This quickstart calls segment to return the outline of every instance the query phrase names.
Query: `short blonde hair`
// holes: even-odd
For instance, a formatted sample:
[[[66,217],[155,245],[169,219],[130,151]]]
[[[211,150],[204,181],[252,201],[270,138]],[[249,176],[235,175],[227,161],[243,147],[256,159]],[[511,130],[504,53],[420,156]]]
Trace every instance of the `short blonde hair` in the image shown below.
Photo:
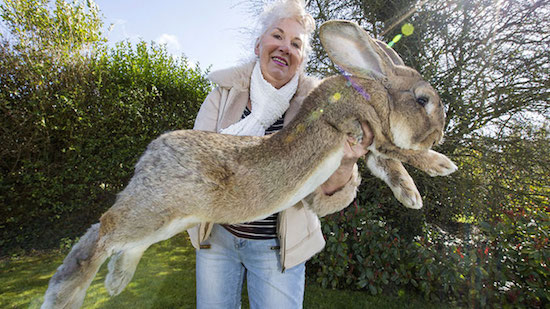
[[[296,20],[304,29],[306,34],[305,41],[303,46],[304,50],[304,55],[303,64],[307,63],[308,57],[311,50],[311,37],[315,29],[315,23],[314,19],[305,9],[305,0],[277,0],[265,6],[263,12],[259,18],[259,29],[257,37],[258,38],[265,34],[271,27],[281,19],[290,18]]]

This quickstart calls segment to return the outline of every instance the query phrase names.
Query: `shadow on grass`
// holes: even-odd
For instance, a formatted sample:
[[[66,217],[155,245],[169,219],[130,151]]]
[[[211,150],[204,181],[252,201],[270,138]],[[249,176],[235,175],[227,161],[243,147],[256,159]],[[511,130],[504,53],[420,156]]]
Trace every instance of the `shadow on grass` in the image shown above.
[[[151,246],[145,253],[137,268],[134,278],[122,293],[118,296],[110,297],[104,286],[103,282],[107,272],[107,261],[101,268],[88,290],[86,298],[82,308],[195,308],[195,257],[194,250],[190,244],[184,232],[171,239]],[[40,308],[49,280],[68,252],[55,251],[36,255],[0,261],[0,308]]]
[[[46,289],[49,279],[63,259],[59,252],[52,252],[5,260],[0,263],[0,308],[22,308],[27,307],[31,304],[41,304],[43,295]]]
[[[134,309],[195,308],[195,254],[185,232],[175,237],[152,246],[145,253],[139,264],[133,280],[119,296],[110,297],[103,284],[107,271],[107,262],[103,265],[88,290],[83,308],[130,308]],[[0,308],[40,308],[49,280],[68,252],[53,251],[34,256],[28,256],[15,259],[0,261]],[[441,308],[441,306],[424,302],[422,298],[416,295],[408,295],[391,297],[380,295],[372,296],[366,292],[356,291],[344,291],[323,289],[309,283],[305,290],[304,308],[393,308],[397,309],[414,308]],[[243,293],[243,309],[248,308],[246,292]]]
[[[130,283],[120,295],[109,297],[103,283],[107,270],[107,263],[103,265],[98,275],[89,289],[83,308],[187,308],[195,308],[195,255],[185,233],[183,233],[173,238],[154,245],[146,251],[138,266],[134,277]]]

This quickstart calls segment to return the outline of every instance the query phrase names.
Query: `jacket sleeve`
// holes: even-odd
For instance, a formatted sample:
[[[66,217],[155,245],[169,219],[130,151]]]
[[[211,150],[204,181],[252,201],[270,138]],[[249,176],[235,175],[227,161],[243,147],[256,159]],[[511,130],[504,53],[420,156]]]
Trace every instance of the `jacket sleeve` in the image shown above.
[[[210,92],[202,104],[196,117],[193,129],[196,130],[216,132],[217,128],[219,114],[219,110],[221,98],[221,88],[216,88]]]
[[[216,132],[219,114],[219,110],[221,98],[221,88],[216,88],[210,92],[200,108],[194,123],[194,130],[198,130]],[[195,249],[199,250],[201,241],[205,239],[209,234],[213,224],[205,223],[201,223],[187,230],[192,244]]]
[[[351,178],[343,188],[331,195],[327,195],[322,191],[321,187],[319,187],[305,198],[302,201],[304,205],[313,211],[320,217],[342,210],[352,203],[356,196],[357,189],[361,181],[361,178],[359,174],[357,164],[355,164]]]

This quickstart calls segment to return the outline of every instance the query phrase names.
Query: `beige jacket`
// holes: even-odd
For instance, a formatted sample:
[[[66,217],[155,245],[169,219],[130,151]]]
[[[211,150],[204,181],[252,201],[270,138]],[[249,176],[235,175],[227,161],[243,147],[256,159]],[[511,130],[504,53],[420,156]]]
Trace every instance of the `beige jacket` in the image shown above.
[[[281,266],[285,269],[292,267],[305,261],[321,250],[325,244],[318,217],[341,210],[349,205],[355,197],[360,180],[356,166],[351,180],[342,189],[330,196],[325,195],[319,188],[305,199],[294,206],[279,213],[277,229],[280,247]],[[249,100],[249,90],[250,78],[254,65],[254,61],[240,66],[211,73],[208,78],[218,86],[207,97],[201,106],[195,122],[194,129],[208,131],[217,132],[239,121]],[[285,115],[284,122],[285,126],[295,117],[303,100],[312,89],[318,85],[319,81],[301,74],[299,81],[298,88]],[[212,227],[211,223],[204,223],[187,231],[195,249],[200,249],[200,244],[209,237]],[[323,213],[315,213],[310,209],[322,209]]]

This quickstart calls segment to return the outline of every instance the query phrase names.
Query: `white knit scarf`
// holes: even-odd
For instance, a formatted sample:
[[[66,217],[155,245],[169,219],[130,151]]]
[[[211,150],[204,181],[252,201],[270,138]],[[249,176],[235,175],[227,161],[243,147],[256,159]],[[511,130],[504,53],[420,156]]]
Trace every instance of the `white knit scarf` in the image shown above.
[[[288,108],[291,100],[295,93],[298,85],[298,74],[296,74],[289,82],[279,89],[277,89],[264,79],[261,72],[259,60],[257,61],[254,68],[251,76],[250,89],[250,96],[252,109],[251,114],[238,122],[220,131],[221,133],[226,134],[245,136],[261,136],[265,135],[265,130],[278,120]]]

